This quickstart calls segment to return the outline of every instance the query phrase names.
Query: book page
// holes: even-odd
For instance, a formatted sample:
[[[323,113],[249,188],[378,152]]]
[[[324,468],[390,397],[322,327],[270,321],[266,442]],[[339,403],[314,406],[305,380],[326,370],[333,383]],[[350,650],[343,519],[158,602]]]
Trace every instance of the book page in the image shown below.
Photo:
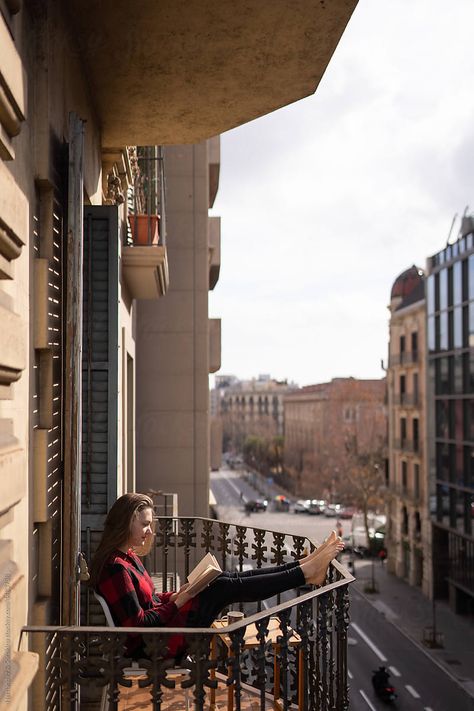
[[[220,567],[215,558],[211,553],[207,553],[204,557],[189,574],[187,580],[191,584],[210,566],[215,568],[216,566],[221,571]]]

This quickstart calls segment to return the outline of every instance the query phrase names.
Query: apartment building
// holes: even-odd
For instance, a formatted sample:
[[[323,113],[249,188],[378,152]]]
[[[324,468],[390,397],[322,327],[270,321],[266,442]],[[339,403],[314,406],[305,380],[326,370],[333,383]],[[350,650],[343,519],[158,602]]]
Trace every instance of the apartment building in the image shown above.
[[[140,486],[168,484],[173,473],[186,510],[205,511],[208,494],[208,401],[203,384],[205,374],[218,365],[218,325],[209,324],[205,294],[218,275],[218,245],[206,211],[218,186],[217,145],[210,138],[314,92],[356,4],[356,0],[336,0],[330,4],[304,0],[296,8],[283,1],[247,3],[245,18],[231,4],[212,1],[203,6],[166,1],[157,3],[1,0],[0,5],[0,524],[0,622],[6,642],[0,651],[0,700],[17,709],[54,710],[60,707],[51,660],[55,652],[26,637],[17,652],[21,628],[27,624],[74,625],[82,618],[94,622],[94,611],[79,583],[86,578],[84,559],[93,548],[107,510],[118,494]],[[133,236],[127,197],[137,186],[137,146],[145,147],[147,158],[169,164],[169,225],[165,226],[165,200],[160,203],[160,231],[150,221],[145,245]],[[138,360],[150,377],[160,379],[159,404],[147,402],[143,381],[136,378]],[[135,399],[146,412],[136,424]],[[153,308],[170,296],[168,310]],[[161,152],[163,144],[188,145]]]
[[[472,353],[474,334],[474,216],[468,214],[463,218],[458,239],[427,260],[426,286],[427,336],[428,349],[427,360],[428,375],[427,396],[429,459],[428,463],[432,490],[433,558],[433,589],[435,597],[448,599],[451,605],[457,612],[473,615],[474,607],[474,362]]]
[[[222,424],[222,435],[225,449],[238,453],[242,453],[245,440],[249,435],[258,436],[268,440],[284,434],[284,396],[297,387],[284,381],[276,381],[268,375],[263,375],[247,380],[240,380],[233,376],[224,376],[216,376],[216,386],[212,393],[211,398]]]
[[[284,449],[285,470],[289,478],[288,482],[295,494],[302,497],[326,496],[335,499],[344,494],[349,453],[360,454],[384,449],[386,438],[386,380],[360,380],[353,378],[334,378],[331,382],[306,386],[286,396],[284,400],[285,439]]]
[[[425,395],[426,333],[425,325],[426,321],[425,280],[423,271],[416,266],[412,266],[397,277],[392,287],[390,300],[389,355],[387,378],[389,431],[388,450],[388,483],[386,544],[388,551],[388,565],[391,572],[407,580],[410,584],[421,587],[428,596],[431,590],[431,525],[429,509],[429,488],[426,443],[426,399]]]

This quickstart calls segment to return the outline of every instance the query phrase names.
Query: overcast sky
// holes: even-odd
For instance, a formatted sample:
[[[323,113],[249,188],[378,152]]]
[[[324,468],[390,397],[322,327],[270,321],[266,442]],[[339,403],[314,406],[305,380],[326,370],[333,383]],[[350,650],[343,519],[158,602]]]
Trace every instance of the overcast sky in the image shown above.
[[[454,215],[474,210],[474,52],[472,48],[474,21],[474,0],[360,0],[315,95],[227,133],[221,136],[221,167],[219,191],[212,213],[222,217],[220,278],[210,297],[210,316],[222,318],[222,373],[247,378],[265,373],[303,385],[339,377],[376,378],[384,376],[379,362],[387,356],[389,292],[396,276],[414,263],[424,269],[427,257],[445,246]],[[451,236],[458,235],[458,219]]]

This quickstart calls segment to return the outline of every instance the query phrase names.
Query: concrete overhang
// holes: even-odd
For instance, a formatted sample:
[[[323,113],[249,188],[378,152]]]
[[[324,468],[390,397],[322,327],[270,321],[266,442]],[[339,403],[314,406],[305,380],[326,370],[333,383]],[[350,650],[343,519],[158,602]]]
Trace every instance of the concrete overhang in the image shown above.
[[[150,245],[148,246],[126,246],[122,248],[122,274],[132,298],[139,299],[156,299],[164,296],[167,292],[169,284],[169,272],[166,246]]]
[[[209,246],[209,288],[210,290],[214,289],[219,277],[221,260],[221,218],[218,216],[213,216],[208,218],[209,222],[208,232]]]
[[[143,0],[132,4],[127,0],[69,0],[65,4],[86,70],[102,131],[102,146],[109,147],[140,144],[144,145],[194,143],[214,136],[314,93],[356,5],[358,0],[243,0],[238,3],[228,0]]]

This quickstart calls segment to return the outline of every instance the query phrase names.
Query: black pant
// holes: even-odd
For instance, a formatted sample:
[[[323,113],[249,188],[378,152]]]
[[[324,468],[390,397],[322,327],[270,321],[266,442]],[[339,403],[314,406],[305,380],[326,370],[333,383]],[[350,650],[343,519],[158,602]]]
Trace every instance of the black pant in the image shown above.
[[[198,609],[190,612],[186,625],[192,627],[209,627],[224,607],[237,602],[256,602],[300,586],[305,584],[304,574],[298,561],[294,561],[283,565],[249,570],[244,572],[224,572],[220,575],[206,588],[198,596]]]

